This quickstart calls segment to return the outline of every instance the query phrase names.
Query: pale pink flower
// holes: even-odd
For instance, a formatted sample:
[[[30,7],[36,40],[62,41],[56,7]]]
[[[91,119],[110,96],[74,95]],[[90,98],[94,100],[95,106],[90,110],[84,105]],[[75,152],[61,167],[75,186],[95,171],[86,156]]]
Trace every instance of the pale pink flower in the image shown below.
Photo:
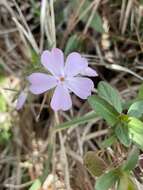
[[[27,93],[23,91],[22,90],[18,97],[16,107],[17,110],[20,110],[23,106],[27,98]]]
[[[41,58],[41,62],[44,67],[50,72],[50,74],[42,73],[32,73],[28,78],[30,85],[29,90],[34,94],[41,94],[53,88],[55,88],[55,89],[51,102],[51,106],[54,111],[63,110],[67,110],[71,108],[72,104],[70,93],[71,92],[72,92],[82,99],[87,99],[88,96],[90,96],[92,91],[94,87],[92,80],[85,77],[80,76],[80,73],[82,76],[82,74],[90,76],[97,76],[97,73],[92,69],[88,67],[88,63],[86,59],[81,57],[82,56],[78,53],[74,52],[68,55],[68,56],[64,65],[64,56],[63,52],[59,49],[54,47],[51,51],[51,52],[47,50],[42,53]]]

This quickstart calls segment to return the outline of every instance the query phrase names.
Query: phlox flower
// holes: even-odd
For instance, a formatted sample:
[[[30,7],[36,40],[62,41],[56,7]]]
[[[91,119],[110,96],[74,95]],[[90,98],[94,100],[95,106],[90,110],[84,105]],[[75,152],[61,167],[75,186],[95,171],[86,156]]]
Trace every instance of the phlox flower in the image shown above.
[[[16,109],[19,110],[22,108],[27,98],[27,94],[28,96],[27,92],[23,91],[21,91],[18,97],[16,105]]]
[[[64,65],[64,56],[63,52],[59,49],[58,48],[54,48],[50,51],[46,50],[42,53],[41,58],[41,62],[45,69],[49,71],[50,73],[51,74],[38,72],[36,73],[32,73],[29,77],[28,75],[28,80],[30,83],[29,89],[31,93],[36,94],[41,94],[51,89],[55,88],[51,102],[51,106],[54,111],[62,110],[65,111],[71,108],[72,104],[70,93],[71,92],[72,92],[82,99],[87,99],[88,96],[90,96],[92,91],[94,87],[94,85],[91,79],[84,77],[81,76],[82,74],[90,76],[97,76],[97,73],[92,69],[88,67],[88,63],[86,59],[81,57],[82,56],[78,53],[74,52],[68,55],[68,56]]]

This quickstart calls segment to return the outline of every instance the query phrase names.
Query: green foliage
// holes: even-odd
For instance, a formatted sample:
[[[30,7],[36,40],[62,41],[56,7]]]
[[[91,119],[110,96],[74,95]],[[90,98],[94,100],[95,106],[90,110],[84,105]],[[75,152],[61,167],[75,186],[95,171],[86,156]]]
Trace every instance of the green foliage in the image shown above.
[[[138,161],[139,153],[139,149],[135,147],[134,147],[129,154],[127,160],[124,164],[122,168],[124,171],[130,171],[134,169],[135,168]]]
[[[0,113],[1,117],[2,118],[3,118],[1,122],[0,120],[0,144],[5,144],[9,141],[11,137],[10,124],[9,118],[7,116],[5,112],[1,113],[3,112]]]
[[[108,189],[116,185],[117,188],[115,189],[120,190],[138,190],[135,184],[131,178],[130,174],[128,172],[124,172],[124,171],[120,169],[122,168],[118,168],[111,170],[108,172],[102,175],[97,179],[95,187],[95,190],[110,190]]]
[[[27,64],[25,69],[24,70],[23,74],[26,76],[30,75],[31,73],[39,71],[37,72],[45,72],[45,69],[42,67],[41,66],[40,56],[31,48],[29,46],[29,52],[30,56],[29,54],[31,62],[32,63]]]
[[[92,151],[90,151],[86,153],[84,157],[84,163],[89,172],[94,176],[98,176],[102,175],[105,170],[107,167],[103,159],[102,159],[97,155],[98,154]]]
[[[142,133],[140,136],[140,134],[135,132],[131,132],[130,135],[130,137],[135,144],[138,145],[139,148],[143,150],[143,138]]]
[[[102,175],[97,179],[95,187],[95,190],[107,190],[113,186],[117,181],[119,178],[119,173],[120,173],[118,169],[114,169]]]
[[[138,96],[137,94],[137,99],[142,100],[143,100],[143,84],[142,84],[139,89]]]
[[[91,112],[84,116],[73,119],[56,127],[56,131],[68,128],[72,126],[77,126],[87,122],[98,117],[104,118],[108,125],[111,126],[110,131],[109,137],[101,143],[101,147],[104,148],[108,147],[112,145],[119,140],[125,147],[129,147],[133,143],[135,144],[133,149],[129,154],[127,160],[122,163],[120,163],[118,168],[105,172],[107,168],[105,161],[98,156],[95,152],[86,152],[84,159],[84,163],[89,172],[94,176],[98,177],[97,182],[96,180],[95,190],[108,190],[113,186],[117,188],[117,190],[138,190],[132,179],[130,175],[132,170],[134,169],[137,163],[139,155],[139,150],[136,146],[143,150],[143,122],[138,118],[141,118],[143,111],[143,100],[139,100],[135,102],[132,100],[133,103],[125,108],[129,107],[127,114],[124,114],[124,110],[122,105],[122,101],[116,89],[115,89],[107,83],[102,81],[98,85],[98,95],[93,95],[88,98],[89,103],[95,112]]]
[[[140,0],[140,4],[143,5],[143,0]]]
[[[10,140],[11,136],[11,134],[9,130],[5,130],[1,129],[0,134],[0,144],[5,144]],[[1,128],[2,128],[2,127],[1,126]]]
[[[101,33],[105,32],[104,31],[102,20],[98,12],[96,12],[98,11],[94,12],[94,15],[91,21],[89,26],[97,32]],[[88,0],[86,0],[80,10],[80,14],[79,17],[82,22],[87,23],[87,19],[88,21],[90,14],[91,16],[91,11],[87,11],[89,12],[83,16],[85,17],[81,17],[81,16],[86,9],[87,8],[90,6],[91,2]],[[74,0],[71,2],[74,9],[79,6],[79,2],[78,0]]]
[[[37,1],[35,0],[30,0],[32,9],[33,12],[35,17],[39,18],[40,16],[40,6],[37,6]]]
[[[99,83],[97,88],[98,92],[98,95],[104,99],[108,102],[120,113],[122,112],[122,101],[117,90],[115,89],[110,85],[106,82],[102,81],[100,82]]]
[[[133,167],[129,164],[134,164],[136,163],[131,161],[132,160],[127,160],[130,161],[127,164],[129,167],[130,168],[125,168],[128,170],[123,170],[123,168],[119,167],[120,168],[113,169],[106,173],[102,175],[97,179],[95,187],[95,190],[109,190],[111,187],[116,186],[116,189],[119,190],[138,190],[137,186],[136,185],[133,181],[129,172],[128,171]]]
[[[143,100],[139,100],[141,101],[138,101],[134,103],[129,107],[128,114],[130,116],[140,118],[143,114]]]
[[[68,55],[69,53],[78,49],[80,49],[80,46],[82,41],[80,37],[81,36],[79,36],[76,34],[75,34],[71,36],[68,40],[66,44],[65,50],[65,54]]]
[[[112,144],[116,143],[117,139],[115,135],[113,135],[103,141],[101,145],[102,148],[106,148],[111,146]]]
[[[128,126],[123,124],[118,124],[115,129],[115,133],[117,137],[124,146],[129,147],[131,144],[131,140],[129,136],[128,130]]]
[[[112,126],[116,124],[118,122],[119,114],[112,105],[110,105],[107,101],[102,98],[95,95],[90,97],[89,98],[88,100],[90,104],[93,109],[94,110],[95,110],[98,115],[103,117],[107,122],[108,124]]]
[[[123,173],[123,175],[121,176],[119,181],[118,184],[117,190],[138,190],[136,186],[132,180],[128,175],[129,174]]]
[[[29,49],[31,50],[31,61],[34,67],[35,66],[40,64],[40,58],[38,54],[37,56],[37,54],[33,49]]]
[[[130,131],[138,133],[142,135],[143,135],[143,122],[138,119],[134,117],[129,117],[129,119],[128,126]]]
[[[41,187],[41,183],[40,179],[36,179],[33,183],[31,187],[30,186],[29,190],[39,190]]]
[[[130,137],[143,151],[143,122],[142,122],[136,118],[130,117],[130,121],[128,122],[128,126]]]
[[[0,95],[0,112],[6,112],[7,108],[7,104],[5,99],[3,95],[1,93]]]
[[[92,18],[92,23],[91,21],[90,26],[98,32],[101,33],[105,32],[104,31],[102,20],[98,12],[96,12],[93,19]]]
[[[96,12],[95,11],[94,16],[90,24],[90,27],[94,29],[96,32],[103,33],[104,32],[102,20],[98,12]],[[87,22],[88,17],[86,14],[86,16],[82,18],[83,23],[84,22]]]
[[[127,160],[116,169],[111,170],[107,173],[103,174],[97,179],[96,183],[95,190],[107,190],[116,184],[117,190],[138,190],[130,175],[131,171],[136,167],[138,161],[139,155],[139,150],[137,147],[141,148],[143,151],[143,122],[138,118],[142,118],[143,112],[143,87],[141,86],[138,97],[138,100],[131,100],[131,103],[126,108],[122,106],[122,101],[117,91],[113,88],[107,83],[102,81],[98,85],[98,96],[96,95],[89,97],[88,101],[95,112],[104,119],[105,119],[108,125],[113,126],[110,130],[111,130],[111,136],[102,143],[102,147],[108,147],[115,143],[117,139],[125,146],[128,147],[133,143],[135,144],[132,150],[129,154]],[[88,160],[89,164],[87,168],[93,175],[98,176],[95,172],[98,164],[100,169],[101,163],[97,163],[93,164],[94,162],[93,156]],[[128,107],[127,115],[122,113]],[[90,160],[92,162],[90,165]]]
[[[10,119],[8,114],[7,113],[8,109],[7,102],[3,94],[1,92],[0,95],[0,144],[5,144],[10,140],[11,136],[10,125],[11,125],[10,123]],[[7,83],[6,77],[3,73],[3,68],[0,68],[0,85],[3,85],[1,86],[5,85],[6,81]]]
[[[72,119],[72,120],[59,125],[54,129],[57,131],[69,128],[73,126],[76,126],[77,124],[77,126],[81,124],[83,124],[87,122],[96,118],[97,116],[97,114],[93,112],[89,113],[86,115]]]
[[[2,65],[0,63],[0,84],[3,84],[5,82],[6,78],[5,74],[4,73],[4,69]]]

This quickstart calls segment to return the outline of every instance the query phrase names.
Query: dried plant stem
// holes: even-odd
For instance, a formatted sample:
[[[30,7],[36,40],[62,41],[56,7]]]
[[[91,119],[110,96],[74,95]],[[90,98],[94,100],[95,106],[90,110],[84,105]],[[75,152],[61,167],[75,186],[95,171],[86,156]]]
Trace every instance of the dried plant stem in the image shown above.
[[[66,190],[71,190],[70,184],[70,180],[69,171],[68,162],[67,158],[66,151],[64,144],[64,139],[62,133],[63,132],[59,132],[59,136],[61,147],[61,160],[64,171],[64,175],[65,179],[64,177],[65,180]],[[60,121],[59,123],[59,117],[57,112],[55,112],[55,117],[57,125],[59,125]]]
[[[50,4],[51,16],[51,35],[52,33],[53,46],[56,47],[56,37],[55,24],[55,20],[54,7],[54,1],[52,0],[50,0]]]
[[[36,118],[36,121],[38,121],[40,117],[41,113],[46,101],[47,97],[47,92],[44,96],[43,101],[42,99],[42,104],[41,104],[39,112]]]
[[[123,24],[122,29],[122,34],[124,34],[125,33],[128,21],[131,10],[131,9],[133,5],[133,0],[129,0],[127,6],[126,10]]]
[[[24,25],[20,24],[20,23],[17,18],[16,15],[15,16],[12,11],[12,14],[13,20],[15,23],[20,32],[22,32],[25,36],[33,48],[38,55],[39,53],[39,49],[36,41],[25,19],[25,18],[22,13],[20,8],[16,2],[17,1],[13,0],[14,3],[17,10],[19,14],[19,16],[23,24]]]
[[[120,26],[119,26],[121,30],[122,28],[123,21],[125,14],[126,3],[127,1],[126,0],[122,0],[121,12],[120,15],[121,15],[120,18]]]
[[[23,184],[18,185],[10,184],[6,183],[8,184],[4,184],[4,188],[5,187],[9,189],[19,189],[17,190],[25,188],[29,186],[33,183],[33,181],[29,181]]]
[[[46,164],[47,168],[45,171],[44,179],[46,179],[47,175],[49,174],[47,170],[49,170],[49,165],[51,162],[51,158],[52,160],[52,167],[53,181],[52,188],[55,190],[56,190],[55,183],[56,185],[56,178],[55,180],[56,174],[55,176],[56,166],[55,159],[54,159],[56,156],[56,134],[54,128],[59,122],[58,115],[59,114],[55,113],[54,121],[54,125],[50,132],[50,139],[49,148],[50,150],[48,151],[50,155],[50,156]],[[47,7],[44,11],[46,12],[47,10],[47,13],[49,19],[47,24],[45,24],[45,29],[47,32],[45,31],[45,33],[49,42],[50,47],[56,47],[56,35],[55,22],[54,5],[54,1],[52,0],[50,0],[50,2],[47,1]],[[43,100],[43,104],[44,104],[46,96],[45,96]],[[41,21],[45,23],[45,18]],[[43,45],[41,40],[41,47],[41,49]],[[43,107],[43,106],[44,105],[40,106]],[[42,13],[45,14],[46,14],[46,13]],[[44,35],[43,33],[42,35]]]
[[[45,24],[46,17],[47,5],[47,1],[45,0],[43,0],[41,3],[40,19],[40,28],[41,32],[40,41],[40,52],[44,51],[43,50],[44,40],[44,36],[45,30],[44,32]]]
[[[48,160],[47,158],[46,163],[44,171],[42,176],[41,177],[41,182],[44,183],[47,177],[50,173],[51,170],[50,169],[51,160],[53,160],[52,163],[52,169],[54,174],[55,172],[55,160],[52,158],[55,158],[55,135],[56,135],[53,128],[51,128],[49,133],[50,133],[49,137],[48,152]]]
[[[82,15],[77,16],[79,17],[74,17],[71,21],[70,25],[69,25],[67,30],[64,35],[63,40],[61,47],[63,48],[68,37],[68,36],[73,30],[80,20],[82,20],[82,17],[83,19],[85,15],[91,10],[95,3],[95,1],[94,1],[80,14]],[[80,10],[84,4],[85,1],[82,1],[81,4],[78,9],[76,13],[76,16],[80,13]]]
[[[95,0],[95,4],[92,11],[90,16],[88,20],[84,29],[83,34],[86,34],[89,26],[90,26],[91,23],[93,18],[94,18],[94,16],[99,5],[101,0]]]

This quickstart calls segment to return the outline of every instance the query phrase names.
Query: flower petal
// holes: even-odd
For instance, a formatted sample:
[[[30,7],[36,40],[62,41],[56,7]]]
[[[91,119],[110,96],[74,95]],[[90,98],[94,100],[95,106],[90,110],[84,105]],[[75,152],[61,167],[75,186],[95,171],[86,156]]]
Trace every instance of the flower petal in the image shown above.
[[[26,93],[23,91],[22,91],[19,96],[17,100],[16,109],[19,110],[22,108],[27,98],[27,93]]]
[[[70,54],[69,55],[67,58],[65,66],[65,74],[68,76],[76,76],[78,74],[88,66],[88,63],[86,59],[81,57],[82,56],[78,53],[75,52]]]
[[[31,84],[29,88],[29,91],[30,89],[31,93],[36,94],[40,94],[47,91],[48,90],[55,87],[57,85],[57,81],[55,77],[53,76],[42,73],[35,73],[31,74],[28,78],[28,79]]]
[[[94,87],[94,85],[91,79],[86,78],[82,77],[73,77],[69,79],[66,83],[67,88],[69,89],[79,97],[82,99],[87,99],[88,96],[90,96],[92,91]]]
[[[60,84],[56,87],[56,88],[51,101],[51,106],[54,111],[62,110],[65,111],[71,108],[72,104],[71,98],[68,90],[64,85]]]
[[[51,51],[51,52],[47,50],[43,51],[42,55],[41,56],[41,62],[44,67],[50,72],[54,75],[58,76],[62,74],[63,74],[64,66],[64,56],[63,52],[59,49],[57,48],[53,48]]]
[[[86,67],[80,74],[85,76],[94,77],[98,76],[97,72],[93,69],[89,67]]]

